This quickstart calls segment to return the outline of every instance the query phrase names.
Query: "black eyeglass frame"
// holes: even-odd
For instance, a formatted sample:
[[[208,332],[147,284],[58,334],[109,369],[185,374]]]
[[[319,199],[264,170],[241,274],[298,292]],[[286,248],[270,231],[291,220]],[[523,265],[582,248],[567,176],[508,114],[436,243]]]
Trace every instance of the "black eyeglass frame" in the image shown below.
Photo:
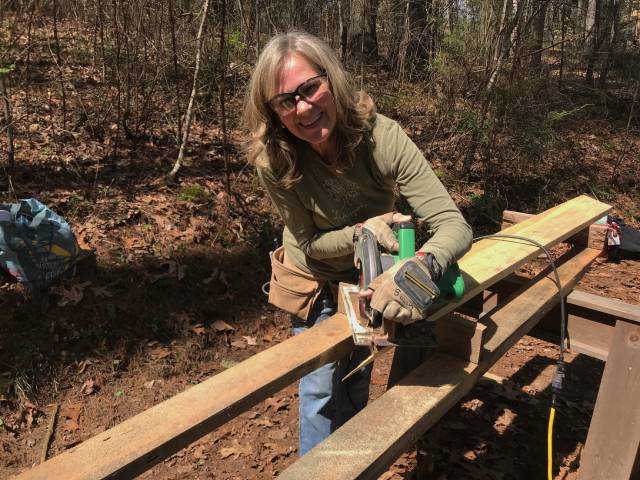
[[[297,97],[308,99],[308,97],[299,90],[304,87],[307,83],[318,78],[327,78],[328,76],[326,72],[324,72],[309,78],[303,82],[292,92],[284,92],[279,94],[268,100],[267,105],[276,113],[278,113],[278,109],[274,105],[278,100],[284,97],[289,97],[293,98],[294,104],[297,104]]]

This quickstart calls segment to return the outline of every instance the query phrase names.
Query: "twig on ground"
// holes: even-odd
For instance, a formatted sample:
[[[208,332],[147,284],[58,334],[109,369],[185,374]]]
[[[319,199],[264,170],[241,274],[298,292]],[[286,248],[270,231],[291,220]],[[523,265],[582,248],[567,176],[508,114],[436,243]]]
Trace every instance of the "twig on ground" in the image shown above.
[[[40,463],[46,461],[49,446],[53,433],[59,407],[56,403],[53,408],[47,430],[45,436],[40,459]]]

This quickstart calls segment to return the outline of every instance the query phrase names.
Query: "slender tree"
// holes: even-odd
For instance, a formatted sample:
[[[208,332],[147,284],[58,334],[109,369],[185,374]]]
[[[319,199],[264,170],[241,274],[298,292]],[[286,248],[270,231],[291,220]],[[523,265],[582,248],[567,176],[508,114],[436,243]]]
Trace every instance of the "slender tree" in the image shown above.
[[[207,18],[207,14],[209,6],[209,0],[204,0],[203,5],[200,24],[196,41],[196,53],[195,68],[193,78],[191,94],[185,115],[182,131],[182,139],[178,156],[174,165],[168,176],[168,182],[174,182],[177,174],[183,162],[185,149],[188,141],[191,124],[193,107],[197,91],[198,76],[200,68],[200,63],[202,51],[202,45],[204,26]]]

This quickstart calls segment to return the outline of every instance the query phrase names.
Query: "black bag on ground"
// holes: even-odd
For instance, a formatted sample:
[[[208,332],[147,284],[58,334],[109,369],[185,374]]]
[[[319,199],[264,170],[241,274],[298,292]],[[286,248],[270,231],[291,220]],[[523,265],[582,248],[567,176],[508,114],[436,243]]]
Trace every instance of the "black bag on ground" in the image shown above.
[[[635,260],[640,259],[640,231],[628,227],[621,218],[609,216],[608,222],[610,229],[607,234],[608,256],[608,261],[618,262],[623,259],[630,259]]]

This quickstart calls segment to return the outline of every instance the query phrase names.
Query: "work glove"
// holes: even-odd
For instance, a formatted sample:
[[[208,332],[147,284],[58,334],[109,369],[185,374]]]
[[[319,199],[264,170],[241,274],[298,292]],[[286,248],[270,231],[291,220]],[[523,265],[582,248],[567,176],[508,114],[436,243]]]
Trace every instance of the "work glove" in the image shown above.
[[[411,216],[402,214],[395,212],[391,212],[371,218],[364,222],[361,226],[356,226],[356,231],[359,228],[366,229],[374,235],[379,245],[383,246],[388,252],[397,252],[399,248],[399,242],[390,226],[396,223],[408,222],[411,221]]]
[[[406,325],[422,319],[426,316],[427,311],[440,295],[440,291],[436,284],[440,276],[440,267],[432,254],[419,252],[417,256],[398,262],[391,268],[376,278],[370,283],[367,291],[363,292],[362,296],[371,296],[370,306],[381,313],[386,320],[394,321]]]

